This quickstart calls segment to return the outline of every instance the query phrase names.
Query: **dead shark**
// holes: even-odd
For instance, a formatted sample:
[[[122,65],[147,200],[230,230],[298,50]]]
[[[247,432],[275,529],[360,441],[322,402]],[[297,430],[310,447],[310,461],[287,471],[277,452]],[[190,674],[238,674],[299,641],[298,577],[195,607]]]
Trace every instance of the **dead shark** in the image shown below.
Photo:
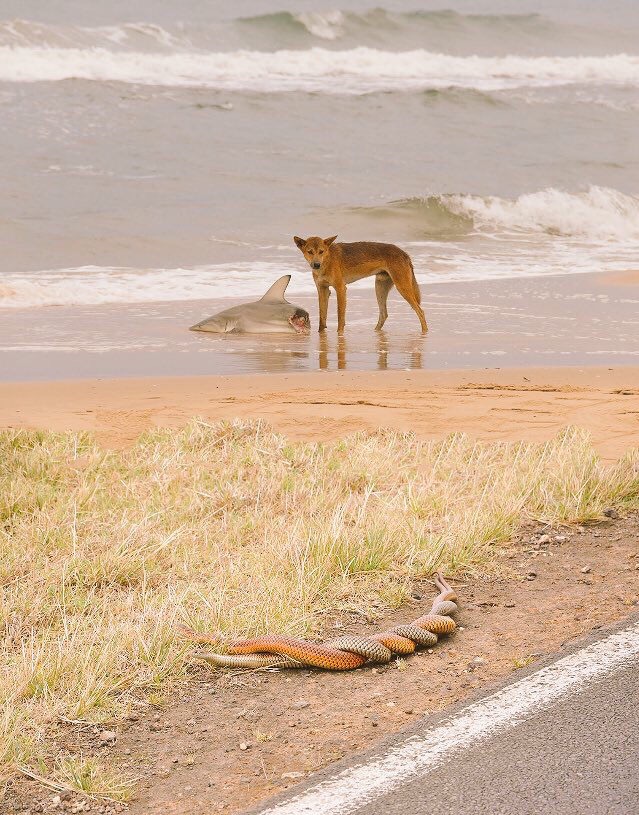
[[[290,303],[283,297],[292,275],[285,275],[277,280],[258,301],[232,307],[208,318],[190,327],[190,330],[217,333],[291,333],[306,334],[310,333],[310,317],[306,310]]]

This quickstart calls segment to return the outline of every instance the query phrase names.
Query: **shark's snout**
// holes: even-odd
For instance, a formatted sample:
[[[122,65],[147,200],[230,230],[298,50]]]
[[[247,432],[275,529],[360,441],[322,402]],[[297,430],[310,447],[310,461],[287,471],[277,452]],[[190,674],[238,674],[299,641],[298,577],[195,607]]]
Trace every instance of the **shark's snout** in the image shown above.
[[[298,334],[310,334],[310,319],[308,313],[302,309],[298,309],[289,319],[289,323]]]

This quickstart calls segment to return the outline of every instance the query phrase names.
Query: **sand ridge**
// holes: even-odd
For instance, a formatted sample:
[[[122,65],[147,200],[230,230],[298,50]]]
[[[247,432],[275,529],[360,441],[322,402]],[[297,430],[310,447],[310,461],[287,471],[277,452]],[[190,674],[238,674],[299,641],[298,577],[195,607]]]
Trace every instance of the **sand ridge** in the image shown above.
[[[181,426],[196,415],[210,421],[239,418],[261,418],[293,439],[324,440],[381,427],[413,432],[424,438],[440,438],[452,432],[465,432],[478,439],[544,441],[571,424],[589,429],[598,450],[605,459],[614,460],[631,447],[639,446],[639,367],[609,368],[492,369],[461,371],[419,371],[349,372],[98,380],[55,382],[4,383],[0,385],[0,427],[93,431],[106,447],[126,447],[147,428]]]

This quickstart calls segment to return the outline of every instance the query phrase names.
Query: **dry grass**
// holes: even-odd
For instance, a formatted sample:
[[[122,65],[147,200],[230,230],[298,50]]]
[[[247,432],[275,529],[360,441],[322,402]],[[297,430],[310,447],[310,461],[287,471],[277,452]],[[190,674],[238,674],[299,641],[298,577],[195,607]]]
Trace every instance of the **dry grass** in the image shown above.
[[[458,434],[436,444],[395,432],[360,435],[335,444],[291,443],[259,423],[192,424],[182,431],[158,431],[145,435],[131,451],[103,452],[88,435],[16,431],[0,432],[0,572],[3,629],[0,684],[0,764],[32,764],[48,753],[43,742],[47,726],[58,718],[99,722],[119,716],[135,697],[158,698],[166,684],[184,675],[187,654],[172,632],[176,620],[224,638],[264,632],[317,633],[321,612],[345,606],[365,609],[401,603],[413,577],[441,568],[446,572],[488,569],[497,544],[505,542],[526,516],[557,524],[597,519],[604,508],[639,505],[639,458],[633,454],[609,469],[600,464],[585,434],[573,430],[544,445],[477,444]],[[76,786],[110,788],[90,759],[62,758],[48,771]]]

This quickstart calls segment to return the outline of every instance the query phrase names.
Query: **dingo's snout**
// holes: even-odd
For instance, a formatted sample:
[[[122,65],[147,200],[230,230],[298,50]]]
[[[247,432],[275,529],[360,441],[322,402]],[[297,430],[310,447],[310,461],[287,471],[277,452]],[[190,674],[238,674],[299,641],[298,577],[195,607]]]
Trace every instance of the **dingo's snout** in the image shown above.
[[[317,269],[316,270],[320,269],[321,265],[322,264],[318,261],[312,261],[311,265],[313,269]]]

